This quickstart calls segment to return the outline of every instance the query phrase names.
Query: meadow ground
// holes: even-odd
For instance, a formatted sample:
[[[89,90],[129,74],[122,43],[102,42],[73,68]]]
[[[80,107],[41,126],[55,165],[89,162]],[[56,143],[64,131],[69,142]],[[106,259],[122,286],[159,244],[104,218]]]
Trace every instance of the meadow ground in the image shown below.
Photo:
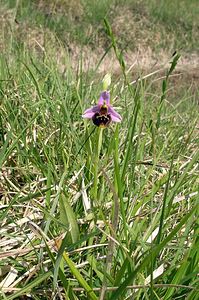
[[[0,146],[0,171],[0,299],[101,299],[189,299],[197,299],[199,294],[198,273],[199,248],[198,203],[199,124],[198,120],[199,48],[199,8],[197,0],[170,1],[114,0],[91,1],[69,0],[46,1],[42,0],[2,0],[0,7]],[[112,79],[110,86],[111,103],[122,116],[122,122],[103,129],[94,126],[91,120],[82,119],[82,115],[85,110],[96,103],[106,84],[102,80],[107,73],[111,73]]]

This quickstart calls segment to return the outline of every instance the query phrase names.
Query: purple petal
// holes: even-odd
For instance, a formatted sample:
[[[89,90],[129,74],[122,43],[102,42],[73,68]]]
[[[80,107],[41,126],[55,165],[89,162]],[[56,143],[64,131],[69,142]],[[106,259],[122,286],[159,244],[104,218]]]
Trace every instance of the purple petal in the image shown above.
[[[100,95],[99,102],[98,100],[98,105],[103,105],[104,104],[104,100],[108,106],[109,104],[110,106],[110,92],[108,91],[103,91]]]
[[[112,121],[115,122],[121,122],[122,118],[121,115],[114,110],[113,107],[109,107],[108,110],[108,112],[111,116]]]
[[[86,118],[91,119],[94,115],[95,113],[100,111],[100,107],[97,105],[98,106],[94,106],[90,108],[85,111],[84,112],[82,116],[84,118]]]

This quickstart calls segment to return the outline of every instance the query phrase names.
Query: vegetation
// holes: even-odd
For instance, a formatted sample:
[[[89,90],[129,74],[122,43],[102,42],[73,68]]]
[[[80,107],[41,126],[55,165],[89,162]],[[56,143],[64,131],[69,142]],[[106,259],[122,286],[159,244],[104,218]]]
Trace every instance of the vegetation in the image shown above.
[[[198,25],[197,1],[181,1],[180,7],[175,0],[168,6],[169,1],[150,1],[77,1],[11,1],[2,1],[0,73],[0,163],[1,171],[0,194],[0,298],[5,299],[101,299],[196,299],[199,292],[198,281],[198,165],[199,161],[198,140],[198,88],[188,81],[182,83],[173,79],[180,60],[179,47],[183,56],[187,53],[197,55]],[[111,103],[122,116],[122,122],[103,129],[94,126],[92,122],[81,118],[84,110],[97,103],[101,91],[105,88],[103,76],[112,71],[112,81],[110,85]],[[163,69],[159,60],[154,69],[135,68],[128,60],[126,53],[147,45],[157,53],[168,52],[169,62]],[[139,32],[132,31],[131,14]],[[107,56],[117,68],[107,67]],[[153,43],[159,31],[159,43]],[[170,36],[178,38],[176,43]]]
[[[19,37],[24,38],[25,33],[36,30],[38,35],[41,29],[47,29],[55,33],[58,38],[65,43],[70,48],[70,43],[74,43],[89,45],[94,49],[99,47],[106,47],[108,40],[103,25],[103,18],[107,16],[117,38],[118,42],[122,49],[127,49],[136,50],[140,45],[146,47],[150,46],[156,53],[161,49],[166,48],[171,51],[174,49],[181,49],[190,54],[190,50],[198,52],[199,46],[198,42],[199,38],[199,16],[198,0],[192,0],[172,1],[167,0],[161,1],[153,0],[149,1],[135,0],[107,0],[97,1],[87,0],[83,1],[79,0],[58,0],[54,1],[48,0],[39,0],[29,1],[23,0],[19,1],[13,0],[2,0],[2,13],[7,17],[14,18],[18,25],[17,30],[20,33],[24,33]]]

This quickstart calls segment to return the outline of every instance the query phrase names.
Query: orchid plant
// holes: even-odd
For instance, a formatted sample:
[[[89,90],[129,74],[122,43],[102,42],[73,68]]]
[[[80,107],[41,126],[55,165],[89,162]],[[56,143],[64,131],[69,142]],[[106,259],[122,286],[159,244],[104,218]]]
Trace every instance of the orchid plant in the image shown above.
[[[105,128],[109,126],[111,122],[121,123],[122,119],[121,115],[115,111],[113,107],[110,103],[110,93],[107,89],[111,82],[111,77],[108,73],[103,80],[103,90],[100,95],[97,105],[95,105],[85,110],[82,116],[83,118],[92,119],[93,122],[98,128],[93,149],[93,155],[91,156],[93,176],[93,186],[91,192],[92,204],[90,205],[94,207],[101,204],[99,189],[98,191],[98,183],[100,174],[99,169],[99,162],[102,145],[103,128]],[[115,178],[116,183],[119,177],[118,147],[119,143],[119,129],[116,125],[114,136],[114,149],[113,153],[115,169],[117,169],[117,174]],[[119,208],[119,197],[114,197],[115,201],[113,207],[113,217],[111,222],[113,223],[113,230],[116,232],[118,224]],[[112,240],[109,242],[108,251],[106,265],[106,272],[109,273],[112,259],[110,261],[111,254],[114,247],[114,243]],[[105,292],[102,287],[100,294],[100,299],[104,299]],[[106,285],[106,277],[104,277],[103,283],[103,287]],[[104,180],[103,177],[101,181],[103,187]],[[92,219],[95,219],[94,215]]]
[[[108,127],[112,121],[118,123],[122,121],[122,118],[120,114],[116,112],[112,105],[110,103],[110,92],[107,90],[111,83],[111,76],[110,74],[106,74],[103,80],[103,90],[100,95],[97,105],[95,105],[85,110],[82,116],[83,118],[92,119],[93,122],[99,129],[96,134],[96,141],[94,154],[93,161],[93,172],[94,176],[93,187],[93,199],[97,201],[98,179],[98,172],[99,158],[102,145],[102,134],[103,130],[101,129]]]

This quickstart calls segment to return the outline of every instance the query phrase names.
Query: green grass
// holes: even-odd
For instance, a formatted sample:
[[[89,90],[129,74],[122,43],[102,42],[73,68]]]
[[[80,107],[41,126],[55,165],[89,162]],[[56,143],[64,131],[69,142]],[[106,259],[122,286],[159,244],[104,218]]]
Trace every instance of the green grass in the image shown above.
[[[174,85],[170,79],[178,61],[178,55],[171,57],[172,63],[165,72],[165,78],[158,81],[162,83],[154,87],[154,75],[131,84],[133,78],[125,63],[125,59],[120,51],[120,43],[109,22],[101,22],[107,4],[103,2],[96,22],[106,35],[107,46],[112,48],[115,58],[121,69],[119,75],[113,74],[110,88],[112,103],[123,118],[122,122],[100,131],[89,121],[81,119],[82,114],[85,109],[96,103],[103,86],[102,82],[104,74],[99,72],[100,64],[104,63],[104,58],[99,57],[96,69],[85,69],[83,51],[74,67],[64,41],[56,32],[52,35],[47,32],[45,47],[31,48],[12,22],[8,30],[4,27],[4,43],[0,58],[0,163],[1,169],[0,198],[0,291],[2,299],[22,299],[23,295],[32,299],[51,299],[53,294],[56,299],[145,299],[196,299],[198,294],[198,164],[199,160],[198,143],[198,107],[196,94],[190,89],[174,94],[178,84]],[[21,7],[18,12],[25,20],[30,3],[20,2]],[[89,25],[96,19],[90,12],[95,10],[90,0],[88,8]],[[38,25],[42,17],[33,11],[38,18],[31,21]],[[15,9],[16,1],[9,1],[10,9]],[[170,97],[170,89],[173,89],[174,102]],[[7,277],[11,280],[9,284],[2,281]],[[58,28],[63,23],[56,20]]]
[[[178,0],[170,1],[169,0],[163,1],[124,0],[120,1],[114,0],[93,1],[89,0],[74,0],[70,1],[66,0],[46,1],[42,0],[28,1],[24,0],[20,1],[12,0],[7,1],[2,1],[3,16],[5,13],[5,17],[12,15],[18,23],[18,31],[21,39],[26,37],[26,31],[30,31],[38,30],[42,27],[56,34],[64,43],[68,49],[72,51],[71,42],[80,45],[89,45],[93,50],[97,50],[99,46],[105,48],[107,45],[107,38],[102,24],[104,17],[108,17],[111,25],[114,31],[117,35],[118,45],[125,50],[135,50],[149,46],[157,53],[163,49],[166,49],[173,52],[177,49],[182,49],[184,53],[198,52],[199,45],[198,42],[199,38],[198,33],[199,15],[198,0],[183,0],[179,2]],[[5,12],[9,9],[9,15]]]

